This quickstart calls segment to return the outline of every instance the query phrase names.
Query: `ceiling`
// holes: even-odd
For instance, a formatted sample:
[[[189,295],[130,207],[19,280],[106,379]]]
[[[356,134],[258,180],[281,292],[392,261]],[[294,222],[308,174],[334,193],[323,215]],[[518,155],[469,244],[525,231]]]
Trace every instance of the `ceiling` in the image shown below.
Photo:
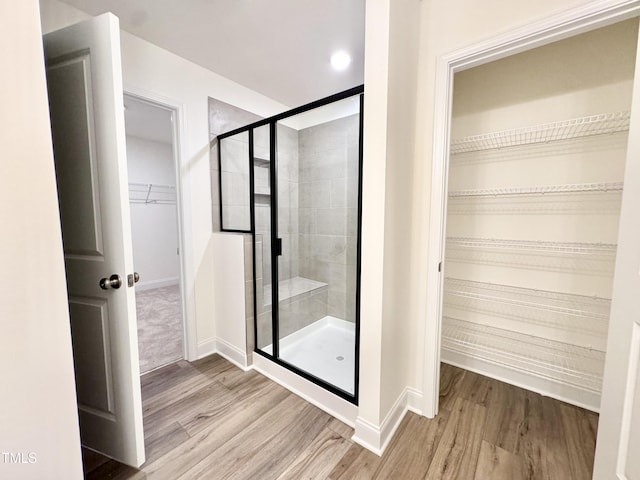
[[[364,78],[364,20],[365,0],[94,0],[63,0],[64,2],[93,15],[110,11],[119,17],[122,29],[288,106],[295,107],[361,84]],[[347,50],[353,59],[349,68],[341,72],[334,71],[330,64],[330,55],[337,50]]]

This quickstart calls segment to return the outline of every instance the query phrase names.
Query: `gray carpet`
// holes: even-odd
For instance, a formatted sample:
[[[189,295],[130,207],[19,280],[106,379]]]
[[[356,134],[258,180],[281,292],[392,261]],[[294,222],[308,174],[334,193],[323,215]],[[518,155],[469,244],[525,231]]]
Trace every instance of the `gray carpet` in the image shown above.
[[[183,358],[183,328],[180,292],[178,284],[166,287],[136,292],[136,306],[138,326],[138,337],[140,368],[140,372],[144,373],[164,365],[174,362]]]

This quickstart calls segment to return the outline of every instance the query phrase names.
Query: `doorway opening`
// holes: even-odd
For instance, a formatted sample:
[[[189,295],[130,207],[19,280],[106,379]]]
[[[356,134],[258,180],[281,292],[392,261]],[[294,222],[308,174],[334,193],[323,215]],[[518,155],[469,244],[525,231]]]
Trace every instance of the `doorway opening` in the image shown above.
[[[461,303],[452,296],[462,298],[464,310],[480,310],[476,296],[484,298],[490,294],[475,292],[479,285],[485,290],[494,290],[491,300],[502,308],[516,303],[503,297],[531,293],[546,300],[522,302],[555,315],[558,302],[571,303],[583,298],[591,304],[577,312],[596,318],[600,309],[606,313],[611,284],[594,294],[594,287],[587,293],[577,287],[559,295],[555,290],[567,289],[589,278],[613,276],[611,263],[615,255],[615,241],[574,239],[558,237],[559,228],[538,228],[530,221],[525,227],[532,231],[528,238],[521,234],[519,225],[507,224],[509,215],[524,214],[539,221],[556,220],[562,215],[572,215],[572,223],[561,223],[564,230],[569,225],[587,226],[600,224],[587,217],[607,215],[608,233],[616,234],[621,188],[620,175],[612,179],[597,177],[596,162],[580,162],[578,157],[595,156],[594,150],[600,151],[624,148],[629,121],[629,105],[628,90],[633,79],[635,40],[637,36],[637,20],[633,40],[633,52],[626,57],[626,73],[631,72],[630,77],[602,80],[602,85],[577,87],[589,79],[591,72],[587,70],[587,74],[565,72],[575,86],[562,91],[547,96],[534,92],[527,103],[522,103],[527,116],[512,113],[518,104],[493,96],[494,107],[483,110],[477,106],[472,107],[473,115],[459,115],[455,119],[454,92],[468,72],[491,69],[493,65],[503,65],[509,62],[515,63],[518,56],[531,55],[564,43],[577,43],[580,34],[597,35],[604,33],[612,25],[637,16],[631,11],[620,11],[612,9],[592,12],[586,9],[577,12],[572,20],[554,24],[555,19],[532,25],[511,35],[499,37],[493,44],[480,46],[474,52],[470,49],[453,53],[441,59],[436,97],[443,99],[438,106],[434,131],[434,165],[432,180],[429,237],[430,250],[428,264],[427,317],[435,320],[426,324],[424,414],[432,418],[438,411],[441,349],[452,350],[452,343],[466,342],[471,345],[483,342],[484,331],[474,337],[473,341],[460,337],[456,322],[445,322],[443,318]],[[480,277],[465,278],[453,262],[453,268],[447,268],[446,259],[451,260],[461,249],[465,249],[465,265],[472,265],[474,274],[483,269],[503,270],[510,267],[505,259],[494,260],[497,255],[514,257],[514,246],[526,248],[525,256],[540,258],[529,247],[537,245],[542,247],[587,246],[594,243],[603,250],[609,247],[606,269],[585,276],[571,262],[571,255],[577,255],[565,248],[553,257],[559,266],[544,265],[535,268],[541,272],[536,278],[553,271],[568,270],[577,278],[571,283],[556,280],[544,287],[532,285],[517,284],[518,290],[504,290],[505,280],[487,280]],[[500,373],[493,372],[489,375],[597,411],[604,354],[599,355],[592,370],[587,364],[606,344],[606,324],[596,346],[585,342],[585,347],[589,352],[589,359],[578,362],[583,380],[593,371],[594,386],[586,385],[586,379],[567,393],[566,384],[555,376],[541,375],[537,371],[525,381]],[[543,155],[573,155],[577,161],[576,165],[561,165],[559,170],[553,165],[548,171],[566,175],[558,181],[543,178],[534,171],[516,185],[502,185],[499,179],[514,172],[514,162],[508,162],[511,149],[518,150],[518,162],[522,163],[534,158],[539,160],[544,156],[538,151],[541,144],[548,152]],[[457,230],[458,217],[450,224],[448,217],[452,212],[459,216],[466,215],[471,218],[473,228],[477,228],[481,243]],[[464,188],[456,182],[462,178],[455,170],[467,169],[463,173],[487,183]],[[564,338],[552,327],[555,337],[550,353],[560,343],[571,346],[577,337],[563,332]],[[505,228],[511,242],[498,242],[492,229],[497,226]],[[583,52],[581,59],[571,62],[586,68],[595,63]],[[555,126],[565,129],[548,139],[538,139],[545,130],[552,130]],[[480,141],[491,140],[480,147],[467,149],[462,140],[476,140]],[[506,145],[492,145],[494,139],[499,141],[508,134],[520,136]],[[540,352],[548,346],[539,328],[528,336],[540,335]],[[526,369],[540,359],[535,351],[530,357]],[[487,165],[498,165],[497,174],[487,172]],[[535,313],[550,325],[547,312]],[[481,267],[473,267],[473,262],[482,254]],[[608,201],[592,200],[593,196],[606,196]],[[523,265],[510,265],[523,275]],[[526,86],[518,85],[511,90],[523,92]],[[592,126],[596,124],[608,124],[602,131]],[[565,369],[570,376],[576,373],[577,368]],[[508,122],[510,117],[516,124],[509,126],[498,122]],[[550,151],[559,144],[564,149],[560,152]],[[554,235],[551,239],[544,237],[544,232],[550,232]],[[575,316],[577,309],[563,308]],[[573,174],[585,174],[584,178],[574,179]],[[594,174],[594,181],[584,179],[589,174]],[[520,347],[517,355],[522,356],[527,353]],[[470,135],[468,128],[481,128]],[[548,119],[543,116],[555,114],[558,118]],[[595,209],[605,210],[612,205],[609,211],[596,213]],[[608,88],[616,94],[602,94]],[[622,90],[613,88],[617,85],[625,84]],[[554,189],[551,196],[544,189]],[[494,326],[485,322],[481,328]],[[491,330],[492,342],[497,333]],[[471,172],[476,166],[484,170]],[[566,355],[562,354],[559,361],[566,360]],[[607,109],[607,101],[615,104]],[[468,160],[475,155],[480,157],[476,160]],[[512,361],[507,367],[514,371]],[[542,378],[542,385],[534,377]],[[507,210],[498,204],[502,201]],[[462,286],[469,291],[462,293]],[[491,249],[488,256],[484,250]],[[603,257],[600,251],[595,256]],[[544,103],[551,108],[544,109]],[[598,114],[590,115],[596,109]],[[507,343],[514,345],[510,338]],[[611,127],[611,119],[616,125]]]
[[[134,267],[139,276],[139,281],[136,285],[136,304],[140,373],[144,374],[166,365],[186,358],[186,346],[183,286],[181,271],[180,229],[177,160],[176,111],[169,107],[128,93],[124,95],[128,177]]]

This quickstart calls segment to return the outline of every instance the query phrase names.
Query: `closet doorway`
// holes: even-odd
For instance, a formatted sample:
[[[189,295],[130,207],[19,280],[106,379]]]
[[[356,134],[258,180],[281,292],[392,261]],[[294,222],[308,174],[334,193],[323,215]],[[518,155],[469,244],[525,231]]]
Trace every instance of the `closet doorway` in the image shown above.
[[[180,224],[177,189],[177,148],[175,122],[176,112],[170,108],[130,94],[124,94],[129,191],[134,267],[140,277],[136,287],[136,304],[140,369],[141,374],[185,358],[185,332],[182,272],[180,249]]]
[[[587,5],[438,59],[435,118],[427,292],[428,321],[425,330],[425,415],[437,414],[440,360],[592,410],[600,411],[594,478],[614,478],[614,472],[640,472],[637,457],[638,437],[640,332],[637,265],[640,230],[636,224],[640,193],[640,132],[638,124],[640,80],[637,57],[639,1],[624,5],[614,2],[603,5]],[[548,63],[528,71],[532,57],[546,51]],[[469,79],[467,95],[456,97]]]
[[[638,27],[637,19],[631,19],[456,73],[454,79],[448,182],[442,323],[442,360],[594,411],[599,409],[608,331],[634,76]]]

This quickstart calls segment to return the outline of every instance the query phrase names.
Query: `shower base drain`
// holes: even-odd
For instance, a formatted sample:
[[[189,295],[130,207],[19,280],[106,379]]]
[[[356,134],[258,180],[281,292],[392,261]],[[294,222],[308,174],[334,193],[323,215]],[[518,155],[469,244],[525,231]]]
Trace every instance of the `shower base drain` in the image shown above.
[[[338,356],[337,355],[336,360],[341,361],[345,360],[344,359],[344,357],[342,356]]]

